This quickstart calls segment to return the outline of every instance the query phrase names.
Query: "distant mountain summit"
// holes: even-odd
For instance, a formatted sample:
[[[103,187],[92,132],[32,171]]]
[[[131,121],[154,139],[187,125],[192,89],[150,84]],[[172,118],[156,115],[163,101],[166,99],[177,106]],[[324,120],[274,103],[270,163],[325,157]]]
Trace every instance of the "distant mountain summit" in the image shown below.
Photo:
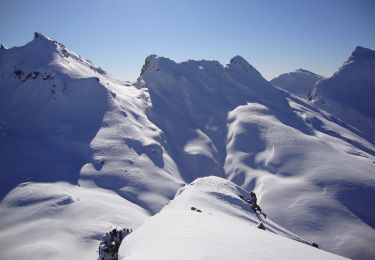
[[[316,83],[320,80],[324,79],[324,77],[304,69],[297,69],[295,71],[283,74],[275,78],[270,81],[274,86],[281,88],[297,96],[305,99],[312,90]]]
[[[363,132],[371,137],[374,142],[375,138],[375,104],[374,100],[375,94],[375,51],[364,47],[357,47],[345,63],[338,70],[332,77],[318,82],[309,96],[310,101],[319,108],[323,109]]]

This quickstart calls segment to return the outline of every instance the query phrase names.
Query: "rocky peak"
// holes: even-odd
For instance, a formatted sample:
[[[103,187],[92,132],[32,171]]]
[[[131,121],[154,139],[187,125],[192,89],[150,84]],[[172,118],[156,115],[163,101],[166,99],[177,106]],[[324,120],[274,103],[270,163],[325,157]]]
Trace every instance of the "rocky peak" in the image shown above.
[[[350,56],[349,60],[361,60],[371,58],[375,58],[375,51],[371,49],[359,46],[357,46]]]
[[[141,76],[146,72],[149,67],[151,63],[157,56],[158,55],[153,54],[151,55],[149,55],[145,60],[145,62],[143,66],[142,67],[140,76]]]

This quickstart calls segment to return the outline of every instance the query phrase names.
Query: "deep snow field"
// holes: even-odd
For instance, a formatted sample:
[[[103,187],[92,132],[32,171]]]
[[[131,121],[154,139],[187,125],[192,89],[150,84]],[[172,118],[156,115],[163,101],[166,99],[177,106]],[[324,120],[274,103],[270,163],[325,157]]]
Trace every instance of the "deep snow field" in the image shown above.
[[[314,259],[340,259],[326,251],[354,259],[372,259],[375,255],[375,211],[375,148],[370,132],[350,126],[350,120],[338,119],[304,100],[272,86],[259,72],[240,56],[235,56],[226,66],[214,61],[188,61],[180,63],[154,55],[148,57],[136,83],[121,82],[57,42],[38,33],[33,40],[24,46],[0,50],[0,241],[1,259],[96,259],[100,237],[114,227],[136,230],[126,237],[120,249],[120,255],[125,259],[146,259],[156,254],[174,260],[180,252],[179,259],[221,259],[247,259],[252,256],[256,259],[298,259],[302,257]],[[255,228],[256,217],[234,193],[255,190],[260,205],[274,226],[265,232]],[[304,240],[318,243],[322,251],[307,245]],[[190,185],[195,179],[211,175],[219,177],[202,178]],[[191,206],[201,209],[201,213],[190,210]]]

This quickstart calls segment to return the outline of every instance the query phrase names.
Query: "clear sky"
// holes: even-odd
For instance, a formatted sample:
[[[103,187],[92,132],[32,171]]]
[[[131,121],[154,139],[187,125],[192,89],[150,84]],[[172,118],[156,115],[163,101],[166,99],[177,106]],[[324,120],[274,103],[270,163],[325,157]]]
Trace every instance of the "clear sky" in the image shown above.
[[[265,78],[270,79],[280,74],[299,68],[303,68],[325,76],[330,76],[346,59],[358,44],[375,50],[375,0],[236,0],[69,0],[65,1],[49,0],[0,0],[0,42],[10,47],[23,45],[33,39],[33,32],[38,31],[59,41],[72,50],[121,79],[133,81],[138,77],[145,58],[150,54],[168,57],[176,61],[182,61],[190,59],[202,59],[217,60],[224,64],[237,54],[242,56],[260,71]]]

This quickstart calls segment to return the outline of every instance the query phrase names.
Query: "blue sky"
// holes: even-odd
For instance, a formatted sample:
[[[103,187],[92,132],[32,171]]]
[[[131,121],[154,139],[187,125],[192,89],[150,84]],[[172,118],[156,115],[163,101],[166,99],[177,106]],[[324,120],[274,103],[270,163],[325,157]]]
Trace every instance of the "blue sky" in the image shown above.
[[[330,76],[345,60],[357,45],[375,49],[375,0],[266,0],[260,1],[242,0],[192,0],[188,1],[176,0],[70,0],[66,1],[44,0],[0,0],[0,42],[9,47],[24,45],[33,38],[33,32],[38,31],[59,41],[72,50],[118,77],[127,80],[135,80],[139,74],[145,58],[150,54],[156,54],[180,61],[191,59],[204,59],[217,60],[224,64],[228,63],[232,56],[241,55],[260,71],[265,78],[270,79],[275,76],[299,68],[304,68],[325,76]]]

